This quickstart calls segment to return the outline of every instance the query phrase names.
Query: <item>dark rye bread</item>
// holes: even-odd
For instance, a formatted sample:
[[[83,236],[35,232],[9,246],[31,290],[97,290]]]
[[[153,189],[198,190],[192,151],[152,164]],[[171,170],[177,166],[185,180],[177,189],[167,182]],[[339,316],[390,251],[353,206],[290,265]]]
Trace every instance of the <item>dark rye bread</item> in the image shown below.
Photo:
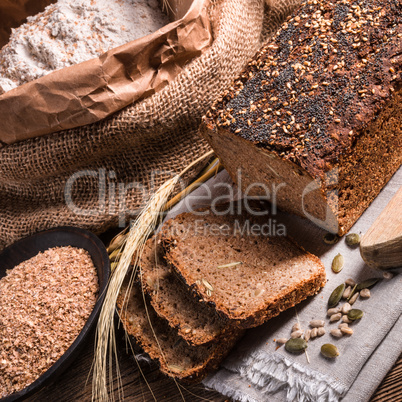
[[[324,267],[318,258],[306,252],[289,239],[282,236],[266,237],[261,217],[257,221],[243,211],[241,215],[231,214],[216,215],[210,211],[202,215],[184,213],[166,222],[163,226],[161,236],[167,259],[193,292],[205,302],[213,306],[223,317],[233,320],[234,324],[242,328],[250,328],[261,324],[285,310],[296,305],[309,296],[316,294],[325,283],[326,276]]]
[[[152,238],[147,241],[139,264],[141,271],[140,276],[144,292],[148,295],[151,304],[158,316],[164,318],[173,327],[177,329],[179,335],[190,344],[195,345],[200,345],[215,341],[220,341],[223,337],[227,337],[229,332],[233,332],[233,327],[227,320],[223,320],[217,315],[215,310],[211,307],[199,302],[188,290],[186,286],[172,269],[165,261],[163,249],[155,238]]]
[[[331,1],[315,0],[305,2],[281,28],[269,43],[260,50],[239,77],[206,114],[201,130],[234,180],[239,184],[237,170],[241,169],[242,189],[255,182],[263,184],[258,190],[254,187],[254,193],[265,195],[264,185],[271,191],[273,184],[282,186],[276,192],[276,200],[280,208],[307,217],[324,228],[342,235],[346,233],[399,167],[402,161],[402,2],[398,0],[337,0]]]
[[[139,286],[133,285],[129,297],[125,298],[127,287],[127,281],[122,286],[117,302],[117,309],[125,330],[148,355],[159,364],[161,372],[169,376],[187,382],[197,382],[202,380],[210,371],[215,370],[239,338],[243,335],[242,331],[234,332],[221,343],[213,343],[203,346],[190,346],[178,335],[177,331],[169,326],[166,321],[159,318],[151,306],[147,303],[146,310],[142,292]],[[154,333],[159,341],[155,340]],[[151,329],[150,322],[153,324]]]

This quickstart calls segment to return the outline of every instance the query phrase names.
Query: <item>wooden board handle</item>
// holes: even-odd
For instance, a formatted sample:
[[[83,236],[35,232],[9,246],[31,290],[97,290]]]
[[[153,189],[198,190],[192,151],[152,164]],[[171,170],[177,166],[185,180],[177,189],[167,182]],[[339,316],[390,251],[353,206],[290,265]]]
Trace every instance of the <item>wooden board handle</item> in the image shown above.
[[[360,252],[362,257],[366,264],[374,268],[387,269],[402,267],[402,187],[401,187],[375,221],[367,232],[362,238],[360,245]]]

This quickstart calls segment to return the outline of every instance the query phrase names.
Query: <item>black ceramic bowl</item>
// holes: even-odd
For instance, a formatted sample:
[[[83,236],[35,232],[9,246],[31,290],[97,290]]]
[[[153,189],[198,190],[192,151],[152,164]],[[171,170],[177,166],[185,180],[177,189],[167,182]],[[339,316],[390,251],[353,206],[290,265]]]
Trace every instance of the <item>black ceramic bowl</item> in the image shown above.
[[[5,249],[0,255],[0,278],[6,275],[6,270],[11,269],[24,261],[33,257],[42,251],[55,247],[70,246],[84,249],[88,251],[97,270],[99,283],[99,293],[98,298],[93,310],[79,335],[63,355],[43,374],[38,379],[22,390],[1,399],[0,402],[10,402],[27,397],[55,380],[72,362],[76,358],[88,335],[90,330],[96,323],[103,301],[110,273],[110,264],[108,255],[104,245],[98,237],[91,233],[82,229],[71,227],[61,227],[38,233],[17,242]]]

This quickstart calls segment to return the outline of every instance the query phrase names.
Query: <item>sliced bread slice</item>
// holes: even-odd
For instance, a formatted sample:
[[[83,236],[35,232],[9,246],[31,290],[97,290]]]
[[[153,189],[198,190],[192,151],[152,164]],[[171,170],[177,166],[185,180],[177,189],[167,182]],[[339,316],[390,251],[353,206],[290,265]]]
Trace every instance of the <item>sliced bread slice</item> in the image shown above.
[[[212,370],[216,369],[221,361],[227,354],[239,338],[243,335],[242,331],[233,332],[224,342],[211,344],[203,346],[190,346],[183,338],[179,336],[176,330],[168,325],[165,320],[158,317],[150,304],[145,304],[142,292],[139,286],[134,285],[126,298],[128,287],[127,282],[122,286],[117,303],[117,310],[126,333],[132,337],[152,359],[158,362],[161,371],[171,377],[188,382],[198,382]]]
[[[257,326],[277,315],[282,311],[294,306],[309,296],[316,294],[325,283],[326,277],[324,266],[318,258],[299,247],[290,239],[283,236],[265,236],[264,220],[260,218],[256,219],[242,210],[239,215],[227,214],[205,210],[198,214],[184,213],[165,223],[161,236],[167,259],[188,286],[203,300],[214,307],[223,316],[234,321],[239,327],[246,328]]]
[[[187,287],[167,263],[164,258],[163,249],[156,238],[152,238],[147,241],[140,262],[141,274],[140,276],[144,292],[149,296],[151,304],[158,316],[162,317],[173,327],[177,329],[179,335],[189,343],[195,345],[200,345],[214,341],[218,341],[227,336],[229,332],[233,331],[233,325],[230,325],[228,321],[221,318],[212,307],[200,302],[189,292]]]

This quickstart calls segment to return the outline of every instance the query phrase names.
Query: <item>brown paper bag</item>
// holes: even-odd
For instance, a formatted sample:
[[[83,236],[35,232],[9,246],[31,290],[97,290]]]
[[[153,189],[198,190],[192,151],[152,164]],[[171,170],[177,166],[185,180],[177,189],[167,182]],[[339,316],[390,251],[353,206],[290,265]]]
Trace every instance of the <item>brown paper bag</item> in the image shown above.
[[[174,79],[188,62],[199,55],[210,46],[212,39],[206,4],[207,0],[197,0],[193,2],[171,1],[171,17],[176,20],[152,34],[113,49],[95,59],[59,70],[16,88],[0,96],[0,119],[3,123],[0,127],[0,141],[7,144],[70,128],[81,126],[99,121],[138,100],[149,96],[162,88]],[[7,0],[8,7],[2,6],[2,13],[14,16],[13,21],[18,20],[17,9],[21,6],[21,15],[25,16],[28,11],[27,7],[30,3],[26,1],[11,3]]]

